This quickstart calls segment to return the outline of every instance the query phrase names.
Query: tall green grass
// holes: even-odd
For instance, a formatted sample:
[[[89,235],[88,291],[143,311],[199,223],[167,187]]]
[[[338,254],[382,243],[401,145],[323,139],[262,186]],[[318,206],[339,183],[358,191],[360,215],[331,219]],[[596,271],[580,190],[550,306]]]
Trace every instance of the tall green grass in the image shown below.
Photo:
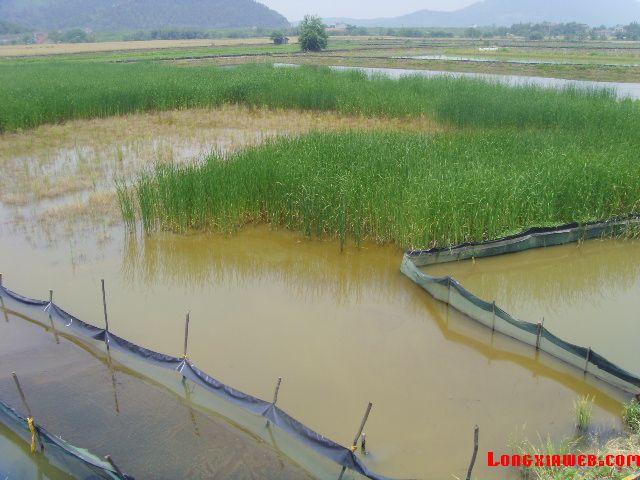
[[[315,133],[299,138],[276,140],[226,158],[212,156],[204,164],[181,167],[169,165],[161,166],[141,177],[129,194],[133,196],[146,230],[159,228],[180,231],[195,229],[233,230],[252,222],[267,222],[303,232],[309,236],[324,235],[339,237],[344,243],[350,236],[359,241],[366,239],[383,243],[394,242],[403,248],[419,248],[493,238],[530,226],[594,220],[640,212],[640,164],[635,150],[625,143],[590,143],[575,135],[544,131],[494,130],[438,134],[433,136],[378,132]]]
[[[611,92],[604,90],[585,91],[573,89],[559,91],[530,86],[515,88],[472,79],[406,77],[399,80],[382,77],[370,78],[358,71],[339,72],[317,67],[277,68],[267,65],[247,65],[231,68],[204,66],[182,66],[152,63],[122,64],[51,62],[38,64],[19,62],[0,64],[0,132],[26,128],[73,119],[110,116],[133,112],[220,105],[227,102],[274,108],[314,110],[331,110],[354,115],[400,117],[427,115],[453,125],[487,128],[507,126],[521,128],[560,128],[566,131],[588,131],[599,134],[604,130],[613,134],[638,136],[640,129],[640,104],[632,101],[616,101]]]
[[[119,199],[125,220],[131,224],[136,210],[147,229],[236,229],[249,222],[269,222],[312,234],[399,243],[402,247],[422,247],[491,238],[534,225],[593,220],[639,212],[640,195],[640,102],[616,100],[609,90],[550,90],[533,86],[511,87],[470,79],[408,77],[396,81],[385,77],[370,78],[358,71],[337,72],[326,68],[277,68],[266,65],[247,65],[229,69],[207,66],[183,66],[148,63],[133,64],[35,63],[0,64],[0,132],[31,127],[46,123],[135,112],[218,105],[232,103],[261,107],[343,112],[354,115],[403,118],[426,115],[452,127],[449,133],[430,136],[377,133],[314,134],[303,138],[279,140],[225,159],[213,157],[203,165],[181,168],[165,166],[142,177],[135,185],[135,195],[120,187]]]

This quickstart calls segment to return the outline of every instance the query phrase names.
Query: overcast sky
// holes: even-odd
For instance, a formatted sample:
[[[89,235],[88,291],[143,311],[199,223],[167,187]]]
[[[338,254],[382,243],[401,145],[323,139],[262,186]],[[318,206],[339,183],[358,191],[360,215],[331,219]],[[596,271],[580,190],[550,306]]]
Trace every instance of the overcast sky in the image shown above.
[[[393,17],[423,9],[442,10],[455,10],[471,4],[478,0],[397,0],[393,1],[385,0],[322,0],[318,1],[292,0],[257,0],[279,12],[292,21],[301,20],[304,15],[309,13],[327,17],[373,18],[382,17]]]

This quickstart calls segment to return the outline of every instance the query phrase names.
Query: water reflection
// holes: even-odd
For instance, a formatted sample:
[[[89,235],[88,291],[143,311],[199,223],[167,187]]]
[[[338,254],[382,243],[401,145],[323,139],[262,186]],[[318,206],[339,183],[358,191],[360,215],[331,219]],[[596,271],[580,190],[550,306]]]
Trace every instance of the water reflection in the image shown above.
[[[266,227],[248,229],[233,236],[211,235],[182,236],[167,234],[127,238],[122,265],[125,278],[132,285],[141,282],[146,285],[169,284],[205,292],[211,288],[253,289],[282,283],[304,306],[309,302],[327,303],[327,298],[344,307],[371,303],[371,298],[394,303],[398,309],[433,321],[445,339],[473,350],[485,358],[489,366],[494,362],[512,363],[532,372],[533,376],[550,379],[573,390],[578,395],[593,395],[597,390],[596,403],[616,416],[620,409],[620,394],[595,378],[586,377],[575,369],[549,356],[491,331],[435,300],[399,273],[400,251],[393,247],[364,246],[361,250],[354,246],[341,253],[336,242],[309,241],[287,231],[273,231]],[[524,273],[513,288],[523,288],[528,282]],[[581,286],[594,286],[585,279],[581,284],[572,284],[577,296]],[[640,272],[640,266],[629,267],[629,272]]]
[[[126,237],[122,264],[123,276],[131,284],[155,285],[161,283],[202,290],[216,284],[241,289],[257,283],[264,284],[282,283],[296,297],[310,301],[329,296],[339,305],[361,302],[364,294],[386,298],[400,294],[399,289],[390,288],[400,275],[399,270],[401,251],[395,247],[384,247],[365,245],[360,248],[352,245],[342,252],[334,241],[311,241],[290,232],[272,230],[267,227],[247,228],[239,235],[227,236],[218,234],[183,236],[165,234],[137,237],[133,235]]]

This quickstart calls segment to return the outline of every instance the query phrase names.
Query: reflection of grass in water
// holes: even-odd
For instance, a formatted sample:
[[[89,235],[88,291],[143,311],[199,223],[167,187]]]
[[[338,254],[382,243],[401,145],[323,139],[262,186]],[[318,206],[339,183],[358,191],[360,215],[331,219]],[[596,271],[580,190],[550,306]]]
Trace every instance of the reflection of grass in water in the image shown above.
[[[365,294],[382,298],[412,295],[404,288],[394,288],[398,283],[398,249],[364,245],[361,249],[351,248],[340,254],[335,242],[309,242],[290,232],[270,231],[268,227],[259,227],[232,236],[216,235],[192,235],[188,236],[168,235],[137,238],[133,236],[127,237],[122,264],[124,275],[132,283],[138,281],[150,285],[161,283],[177,284],[200,289],[212,284],[225,285],[243,285],[254,282],[267,283],[280,282],[304,298],[311,299],[329,295],[340,304],[358,301]]]
[[[462,261],[458,266],[454,263],[428,267],[424,270],[431,275],[442,276],[451,275],[469,290],[485,299],[496,299],[509,311],[516,314],[533,301],[541,302],[544,306],[544,311],[552,313],[559,307],[583,305],[587,301],[593,302],[598,299],[605,301],[611,298],[611,292],[631,292],[640,280],[640,262],[632,260],[640,257],[640,243],[634,240],[614,239],[592,240],[580,245],[576,244],[538,249],[497,258],[484,258],[476,261],[475,265],[469,260]],[[532,322],[540,319],[526,318]]]
[[[539,249],[499,257],[477,259],[475,266],[470,259],[457,263],[436,265],[424,269],[428,274],[439,276],[451,275],[471,291],[486,299],[501,299],[502,306],[513,313],[533,301],[540,302],[546,312],[555,312],[555,306],[582,305],[586,299],[608,299],[613,291],[631,291],[640,278],[640,245],[636,240],[605,239],[589,241],[585,243]],[[531,321],[540,320],[527,318]]]

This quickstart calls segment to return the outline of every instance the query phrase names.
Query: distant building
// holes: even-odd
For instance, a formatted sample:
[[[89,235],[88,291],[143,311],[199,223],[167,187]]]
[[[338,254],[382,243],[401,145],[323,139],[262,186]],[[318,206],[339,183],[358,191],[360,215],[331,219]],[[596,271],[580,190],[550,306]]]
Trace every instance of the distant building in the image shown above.
[[[279,37],[281,38],[276,38],[273,40],[275,45],[285,45],[289,43],[289,38],[287,37]]]
[[[347,31],[348,25],[344,23],[340,23],[336,24],[330,25],[325,29],[328,33],[343,33]]]

